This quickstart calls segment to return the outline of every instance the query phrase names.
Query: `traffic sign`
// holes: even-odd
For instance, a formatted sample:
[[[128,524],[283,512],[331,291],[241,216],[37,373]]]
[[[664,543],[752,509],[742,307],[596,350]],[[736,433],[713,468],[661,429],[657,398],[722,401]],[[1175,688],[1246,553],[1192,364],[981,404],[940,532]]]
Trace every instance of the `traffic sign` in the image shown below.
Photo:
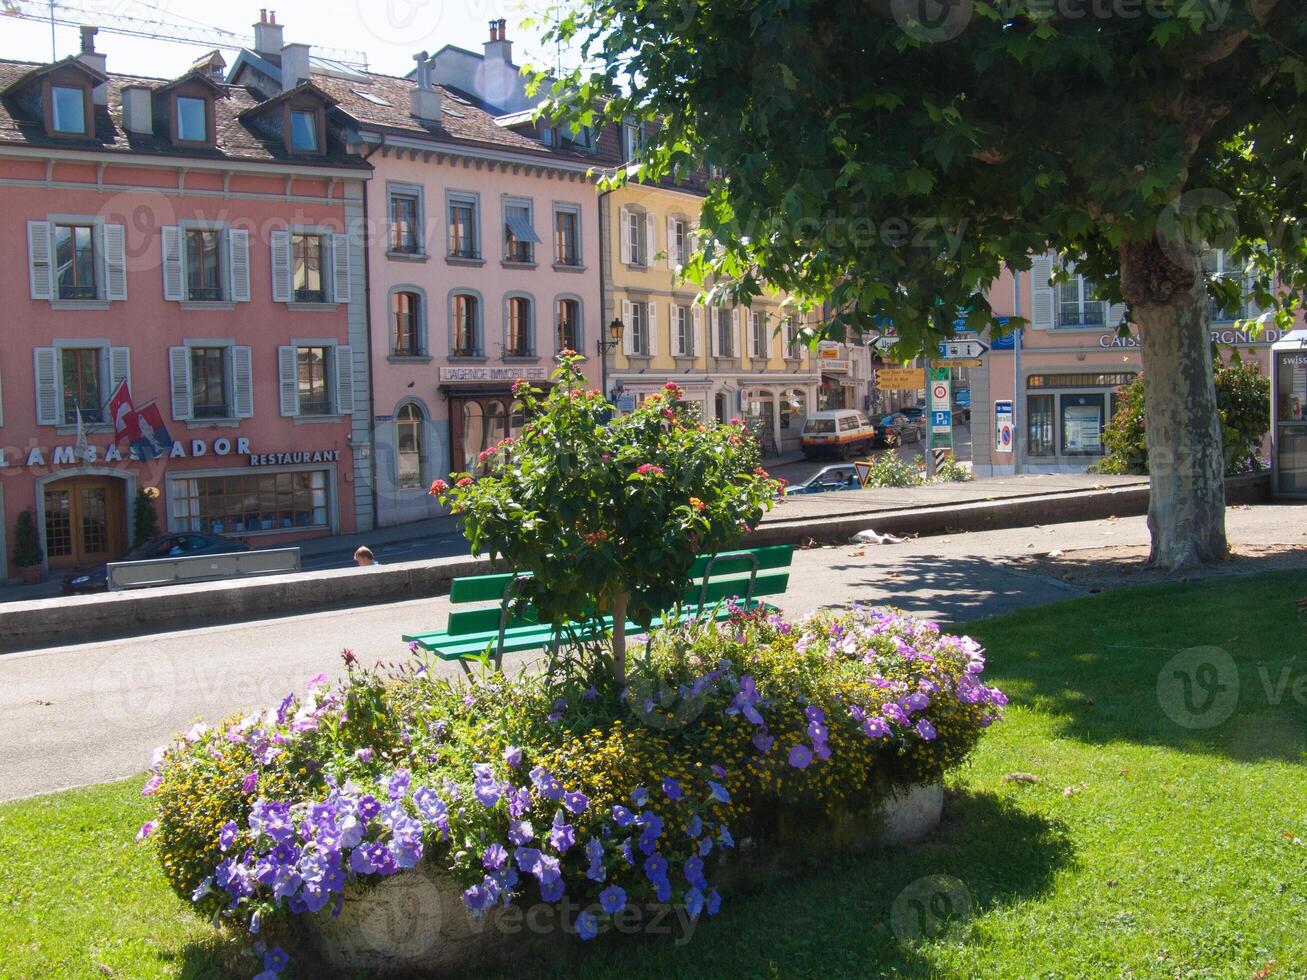
[[[979,340],[952,340],[939,343],[939,357],[945,359],[974,359],[981,358],[989,349],[988,345]]]
[[[931,426],[932,432],[952,432],[952,414],[951,410],[932,410],[931,415]]]
[[[931,361],[932,367],[951,368],[978,368],[983,366],[983,360],[978,358],[964,358],[956,359],[950,358],[948,359],[935,359]]]
[[[932,385],[932,398],[935,403],[943,405],[947,407],[949,404],[950,386],[947,382],[939,381],[935,381]]]
[[[1012,453],[1015,434],[1013,426],[1013,402],[1009,400],[998,400],[994,402],[995,418],[995,448],[997,452],[1006,453]]]
[[[853,463],[858,481],[861,487],[866,488],[872,469],[872,460],[867,460],[855,460]]]

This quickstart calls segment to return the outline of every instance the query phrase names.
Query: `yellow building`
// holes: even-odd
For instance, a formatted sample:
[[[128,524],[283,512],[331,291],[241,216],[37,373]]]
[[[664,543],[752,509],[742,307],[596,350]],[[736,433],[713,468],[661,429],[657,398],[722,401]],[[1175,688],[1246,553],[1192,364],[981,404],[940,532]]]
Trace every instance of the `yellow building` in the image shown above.
[[[767,449],[781,452],[797,449],[805,417],[817,407],[821,375],[806,345],[798,342],[799,318],[781,309],[782,295],[761,296],[749,307],[707,307],[696,304],[697,286],[679,281],[677,270],[694,248],[694,233],[704,193],[690,182],[677,186],[630,184],[600,196],[603,321],[622,320],[622,341],[606,354],[607,389],[620,411],[629,410],[671,380],[682,387],[690,401],[701,404],[704,417],[722,421],[743,417]]]

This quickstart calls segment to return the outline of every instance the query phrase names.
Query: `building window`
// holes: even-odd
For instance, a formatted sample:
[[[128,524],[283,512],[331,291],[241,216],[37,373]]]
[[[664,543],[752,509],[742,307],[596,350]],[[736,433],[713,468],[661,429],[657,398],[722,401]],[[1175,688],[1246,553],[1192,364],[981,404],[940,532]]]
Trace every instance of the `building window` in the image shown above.
[[[645,233],[646,219],[644,214],[636,211],[629,211],[627,217],[625,232],[630,263],[634,266],[644,266],[646,262]]]
[[[580,265],[580,211],[569,209],[557,209],[555,213],[555,264],[574,267]]]
[[[197,531],[218,534],[238,534],[251,532],[329,526],[328,495],[329,470],[287,473],[269,473],[178,479],[171,481],[171,528],[176,531]]]
[[[673,309],[673,318],[672,329],[675,342],[675,350],[679,355],[692,357],[696,356],[693,339],[692,312],[688,306],[676,305]]]
[[[1064,394],[1060,396],[1061,408],[1061,450],[1064,455],[1103,455],[1103,435],[1106,394]]]
[[[410,403],[401,407],[396,417],[397,469],[397,482],[400,489],[422,489],[422,440],[424,420],[421,411],[416,405]]]
[[[206,100],[202,98],[178,96],[175,101],[176,109],[176,133],[178,141],[191,142],[208,142],[207,111]]]
[[[476,231],[477,217],[477,204],[474,198],[451,198],[449,205],[449,235],[448,254],[452,257],[471,259],[479,258],[479,254]]]
[[[750,313],[752,344],[752,354],[754,358],[766,359],[768,355],[768,340],[766,320],[762,313]]]
[[[578,301],[571,299],[560,299],[557,304],[556,316],[557,320],[557,350],[580,350],[580,305]]]
[[[333,409],[329,381],[329,364],[332,348],[320,346],[297,347],[296,354],[299,415],[332,415]]]
[[[292,244],[292,281],[294,302],[323,302],[325,298],[323,279],[323,235],[308,233],[295,233],[291,236]]]
[[[458,294],[453,297],[452,305],[453,327],[453,354],[459,356],[477,356],[481,355],[478,332],[478,298],[468,294]]]
[[[80,300],[97,298],[95,239],[94,228],[90,225],[59,224],[55,226],[55,242],[58,298]]]
[[[75,424],[79,407],[83,422],[98,422],[102,421],[101,372],[101,348],[65,348],[60,351],[65,424]]]
[[[1054,396],[1046,394],[1028,396],[1028,406],[1027,413],[1028,423],[1027,454],[1032,457],[1050,457],[1056,455]]]
[[[716,321],[718,337],[718,356],[725,358],[731,358],[735,356],[734,347],[734,334],[731,309],[719,308],[716,311]]]
[[[392,252],[415,255],[421,253],[420,201],[416,194],[406,193],[391,193],[390,200],[391,235],[390,248]]]
[[[1096,296],[1094,285],[1082,275],[1072,273],[1068,281],[1057,284],[1056,291],[1058,310],[1057,327],[1078,327],[1103,326],[1107,319],[1107,303]]]
[[[523,297],[510,297],[508,301],[508,332],[506,356],[529,356],[534,353],[531,326],[532,311],[530,299]]]
[[[628,122],[623,125],[623,138],[624,160],[631,161],[636,159],[643,145],[643,133],[641,125],[635,122]]]
[[[647,305],[641,302],[630,303],[630,313],[631,323],[627,326],[631,333],[631,349],[634,354],[648,356],[650,349],[650,343],[647,314]]]
[[[669,260],[673,266],[684,266],[688,257],[688,241],[687,224],[683,219],[675,218],[669,224],[669,237],[668,246]]]
[[[73,134],[85,134],[87,130],[85,114],[85,94],[82,88],[62,86],[51,86],[51,124],[55,132]]]
[[[1239,284],[1240,298],[1236,305],[1222,305],[1215,297],[1210,300],[1212,321],[1231,321],[1245,318],[1254,315],[1252,305],[1249,301],[1253,285],[1251,278],[1246,275],[1244,266],[1224,249],[1205,251],[1202,256],[1203,271],[1210,277],[1233,280]]]
[[[785,318],[784,328],[785,354],[786,358],[798,360],[801,356],[800,327],[798,317],[792,314]]]
[[[290,114],[291,127],[291,149],[300,152],[317,152],[319,148],[317,118],[317,113],[309,110],[292,110]]]
[[[214,230],[191,229],[186,231],[187,290],[191,301],[217,301],[223,298],[220,252],[221,233]]]
[[[1031,375],[1027,381],[1027,388],[1072,388],[1097,387],[1116,388],[1130,383],[1137,376],[1135,372],[1122,372],[1120,373],[1101,373],[1097,374],[1085,373],[1045,374]]]
[[[393,354],[400,356],[419,356],[423,354],[423,348],[419,326],[420,305],[421,299],[417,292],[399,291],[392,294],[393,344]]]
[[[531,206],[529,201],[505,202],[504,209],[504,234],[505,260],[515,262],[531,264],[534,260],[534,244],[538,239],[533,227]]]
[[[192,415],[196,418],[232,418],[227,396],[226,347],[194,347],[189,350],[190,360],[192,407]]]

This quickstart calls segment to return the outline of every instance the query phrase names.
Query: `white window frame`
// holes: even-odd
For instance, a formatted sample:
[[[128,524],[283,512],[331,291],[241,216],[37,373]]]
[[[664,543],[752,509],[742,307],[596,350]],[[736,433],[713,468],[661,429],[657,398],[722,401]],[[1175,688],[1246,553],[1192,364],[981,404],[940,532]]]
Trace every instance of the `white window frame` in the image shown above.
[[[766,331],[766,316],[760,311],[748,311],[750,330],[750,343],[751,355],[754,359],[769,360],[768,342],[769,338]]]
[[[634,161],[642,148],[644,140],[642,124],[633,120],[627,120],[623,123],[622,136],[623,158],[625,162]]]
[[[340,343],[339,338],[292,338],[288,343],[278,347],[278,379],[281,416],[295,418],[297,423],[304,422],[339,421],[340,417],[353,412],[354,375],[352,359],[352,346]],[[321,414],[306,414],[301,411],[298,381],[298,353],[301,348],[326,347],[325,382],[330,399],[329,411]],[[290,359],[290,389],[287,380],[286,359],[289,355]],[[293,389],[293,411],[289,411],[290,393]]]
[[[49,88],[51,105],[50,110],[51,127],[55,134],[73,136],[88,136],[91,132],[91,121],[87,116],[86,100],[83,88],[79,86],[62,85],[52,83]],[[55,90],[62,90],[75,92],[78,98],[79,112],[81,119],[81,128],[75,130],[63,128],[59,125],[60,114],[58,110],[58,101],[55,96]]]
[[[696,349],[693,322],[693,314],[690,306],[679,303],[673,303],[674,317],[671,327],[674,341],[674,351],[677,356],[690,357],[696,357],[698,353]]]
[[[234,338],[185,338],[181,345],[169,349],[169,377],[173,420],[187,422],[196,427],[235,422],[254,415],[252,348],[237,344]],[[224,385],[227,395],[227,415],[196,418],[194,411],[194,380],[192,372],[191,350],[207,348],[223,348]],[[242,406],[237,364],[239,358],[247,371],[245,400],[246,404]]]
[[[636,356],[646,357],[650,356],[650,341],[648,327],[647,305],[642,302],[630,302],[629,309],[631,320],[627,328],[631,333],[630,352]]]
[[[626,227],[622,230],[628,244],[629,266],[636,268],[648,268],[648,245],[646,231],[648,221],[646,212],[630,208],[626,213]]]
[[[80,339],[55,338],[47,348],[33,348],[34,358],[39,357],[42,350],[53,350],[55,359],[53,379],[57,422],[41,421],[39,402],[41,394],[39,378],[35,372],[33,376],[35,396],[38,402],[36,417],[39,425],[54,424],[61,433],[75,432],[75,419],[69,422],[64,415],[64,399],[62,357],[63,351],[71,349],[92,349],[97,351],[97,364],[96,369],[103,405],[96,406],[97,410],[105,408],[112,397],[115,384],[113,369],[114,352],[118,351],[123,360],[126,370],[122,379],[131,384],[130,347],[113,345],[107,338]],[[112,421],[84,422],[87,431],[106,431],[112,429]]]

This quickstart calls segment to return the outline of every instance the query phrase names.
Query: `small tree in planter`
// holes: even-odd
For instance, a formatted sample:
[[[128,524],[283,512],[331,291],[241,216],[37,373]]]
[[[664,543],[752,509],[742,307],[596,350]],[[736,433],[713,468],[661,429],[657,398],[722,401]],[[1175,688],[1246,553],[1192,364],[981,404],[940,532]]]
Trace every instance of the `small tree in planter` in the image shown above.
[[[21,511],[17,516],[15,523],[14,546],[13,560],[25,579],[34,579],[39,573],[39,567],[43,558],[34,509],[30,507]]]
[[[582,621],[598,612],[610,612],[614,622],[614,677],[625,682],[625,619],[647,626],[656,614],[677,604],[690,584],[689,572],[697,554],[733,547],[770,506],[777,486],[760,466],[760,449],[741,424],[713,425],[702,423],[672,383],[632,412],[605,425],[609,407],[599,392],[587,387],[575,354],[564,354],[548,395],[519,382],[514,389],[529,420],[519,435],[481,454],[487,475],[454,474],[452,486],[435,480],[430,492],[464,518],[466,535],[474,551],[484,550],[533,575],[522,589],[546,622]]]
[[[158,516],[155,503],[159,493],[157,488],[152,487],[139,489],[135,497],[133,511],[133,523],[134,541],[139,542],[155,537],[159,532]]]

